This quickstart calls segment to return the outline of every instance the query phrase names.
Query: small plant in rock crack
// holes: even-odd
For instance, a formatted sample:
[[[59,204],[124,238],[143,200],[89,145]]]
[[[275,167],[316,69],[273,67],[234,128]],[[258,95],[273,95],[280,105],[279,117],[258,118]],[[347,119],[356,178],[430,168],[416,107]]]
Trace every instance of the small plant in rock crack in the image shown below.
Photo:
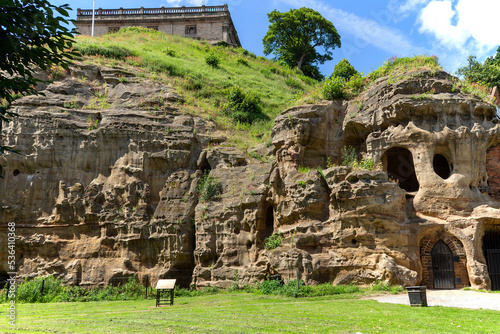
[[[278,232],[279,233],[274,233],[270,236],[264,240],[265,245],[264,245],[267,250],[275,249],[276,248],[282,245],[283,239],[282,235]]]
[[[220,199],[220,190],[221,186],[220,184],[220,180],[206,173],[202,177],[198,186],[198,190],[199,198],[201,202],[206,202],[210,200]]]

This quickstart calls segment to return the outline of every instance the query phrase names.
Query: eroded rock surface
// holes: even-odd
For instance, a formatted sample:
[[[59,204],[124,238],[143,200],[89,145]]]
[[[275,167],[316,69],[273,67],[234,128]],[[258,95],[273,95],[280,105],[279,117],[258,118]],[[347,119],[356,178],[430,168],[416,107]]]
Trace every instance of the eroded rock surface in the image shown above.
[[[367,284],[378,280],[407,285],[416,285],[491,288],[488,238],[499,238],[500,215],[498,199],[500,138],[495,107],[454,88],[454,78],[443,72],[415,72],[397,80],[382,77],[355,99],[289,108],[276,118],[271,149],[261,145],[253,151],[272,154],[271,162],[258,161],[233,148],[221,144],[225,140],[215,134],[216,126],[205,119],[184,114],[182,92],[147,81],[128,71],[78,64],[62,79],[43,88],[46,95],[21,98],[13,106],[21,115],[2,127],[2,140],[22,153],[1,156],[0,217],[3,224],[15,220],[18,229],[19,275],[31,277],[54,274],[74,284],[108,284],[113,277],[137,275],[154,283],[158,278],[177,278],[180,286],[230,286],[237,275],[240,284],[253,283],[275,273],[292,280],[298,275],[308,284],[331,282],[335,284],[354,283]],[[377,167],[373,171],[340,166],[343,147],[352,145],[363,158],[372,159]],[[282,235],[283,243],[275,249],[265,249],[265,239],[274,233]],[[436,256],[448,259],[450,267],[446,278],[436,267]],[[201,189],[208,176],[213,187],[208,195]]]

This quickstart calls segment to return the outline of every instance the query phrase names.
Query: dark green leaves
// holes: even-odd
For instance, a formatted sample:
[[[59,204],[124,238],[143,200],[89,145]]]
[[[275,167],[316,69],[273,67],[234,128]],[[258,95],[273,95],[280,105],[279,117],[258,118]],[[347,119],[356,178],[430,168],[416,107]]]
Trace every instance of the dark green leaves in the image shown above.
[[[17,97],[36,93],[35,86],[40,80],[34,76],[35,71],[39,69],[46,71],[53,65],[62,65],[65,69],[77,53],[67,50],[71,48],[76,31],[65,26],[68,22],[64,17],[68,17],[69,5],[53,6],[46,0],[1,0],[0,5],[0,61],[0,121],[9,121],[15,114],[6,110],[11,102]],[[0,146],[0,154],[12,149]],[[54,16],[55,12],[63,16]]]
[[[326,61],[332,59],[332,50],[336,47],[341,47],[340,36],[331,22],[322,17],[320,13],[308,8],[303,7],[299,9],[293,9],[288,12],[282,13],[275,10],[268,14],[270,24],[269,29],[263,40],[264,48],[264,54],[274,54],[276,59],[282,60],[291,67],[296,67],[303,70],[305,75],[315,78],[319,75],[318,67],[314,64],[322,64]],[[321,55],[317,50],[319,46],[325,51]]]

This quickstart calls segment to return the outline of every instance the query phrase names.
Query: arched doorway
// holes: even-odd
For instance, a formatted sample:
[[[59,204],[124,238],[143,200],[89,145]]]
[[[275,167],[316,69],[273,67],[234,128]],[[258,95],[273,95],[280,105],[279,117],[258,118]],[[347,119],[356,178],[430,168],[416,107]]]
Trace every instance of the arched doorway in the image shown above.
[[[483,238],[483,252],[487,263],[488,271],[490,277],[491,283],[491,289],[496,291],[500,290],[500,226],[495,226],[486,232]]]
[[[401,188],[409,192],[415,192],[419,190],[419,184],[415,172],[413,158],[411,152],[407,149],[399,147],[393,147],[384,153],[384,155],[382,159],[389,177],[397,181]]]
[[[432,257],[433,281],[433,285],[435,289],[454,289],[455,287],[454,277],[453,254],[450,249],[443,240],[439,240],[433,248],[431,253]]]

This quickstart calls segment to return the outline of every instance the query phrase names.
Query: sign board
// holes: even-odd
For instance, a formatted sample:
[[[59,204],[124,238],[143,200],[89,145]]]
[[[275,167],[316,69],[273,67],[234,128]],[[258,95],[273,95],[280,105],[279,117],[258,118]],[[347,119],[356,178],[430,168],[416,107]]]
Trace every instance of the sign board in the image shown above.
[[[159,290],[160,289],[174,289],[176,281],[176,279],[159,279],[155,288],[155,289]]]

